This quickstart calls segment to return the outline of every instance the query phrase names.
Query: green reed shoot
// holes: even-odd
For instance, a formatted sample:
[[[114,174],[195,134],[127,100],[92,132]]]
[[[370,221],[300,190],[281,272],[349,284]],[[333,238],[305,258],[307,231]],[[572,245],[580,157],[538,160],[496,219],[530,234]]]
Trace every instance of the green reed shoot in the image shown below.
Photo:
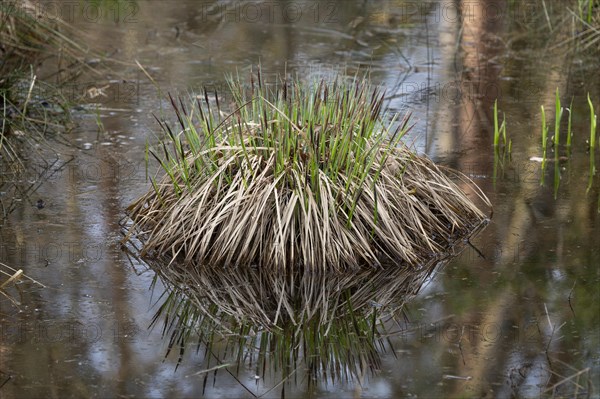
[[[559,95],[559,90],[557,87],[555,97],[555,122],[554,141],[554,145],[557,152],[557,148],[560,143],[560,125],[562,117],[563,112],[563,108],[561,107],[561,103]]]
[[[507,146],[506,127],[506,123],[505,116],[503,116],[503,121],[501,125],[499,125],[497,99],[494,104],[494,146],[496,149],[499,145],[500,139],[501,134],[502,136],[504,146]]]
[[[588,94],[588,102],[590,109],[590,140],[589,144],[592,151],[595,149],[596,133],[596,129],[597,117],[595,113],[594,106],[591,100],[589,93]]]
[[[100,115],[100,111],[98,107],[96,107],[95,112],[95,121],[98,129],[98,133],[105,133],[106,131]]]
[[[493,114],[494,120],[494,147],[498,147],[499,143],[499,139],[500,133],[498,123],[498,122],[497,101],[497,99],[494,104],[494,116]]]
[[[560,174],[560,164],[558,158],[558,152],[555,152],[554,169],[554,175],[553,186],[554,190],[553,193],[554,199],[557,199],[558,191],[560,184],[561,175]]]
[[[502,134],[503,138],[503,143],[506,147],[507,143],[506,128],[506,123],[505,116],[503,113],[503,121],[500,129],[501,129]]]
[[[589,193],[593,185],[594,177],[596,174],[595,157],[595,153],[594,151],[590,151],[589,172],[588,183],[586,191],[586,193]]]
[[[542,130],[542,141],[543,157],[542,166],[546,165],[545,164],[546,157],[547,151],[547,141],[548,127],[547,127],[545,111],[543,104],[541,107]]]
[[[572,136],[572,115],[573,101],[573,97],[572,99],[569,107],[567,110],[569,114],[568,121],[567,141],[566,145],[569,150],[571,146]]]
[[[593,21],[592,20],[592,12],[594,0],[578,0],[577,4],[579,11],[579,18],[583,21],[587,22],[588,24]]]
[[[592,20],[593,10],[593,6],[594,0],[579,0],[578,2],[579,16],[580,19],[590,24]]]
[[[554,191],[554,199],[557,198],[560,181],[560,177],[559,152],[558,148],[560,143],[560,124],[562,119],[562,115],[564,110],[561,105],[560,97],[559,93],[559,89],[557,87],[555,95],[555,120],[554,143],[554,179],[553,183]]]

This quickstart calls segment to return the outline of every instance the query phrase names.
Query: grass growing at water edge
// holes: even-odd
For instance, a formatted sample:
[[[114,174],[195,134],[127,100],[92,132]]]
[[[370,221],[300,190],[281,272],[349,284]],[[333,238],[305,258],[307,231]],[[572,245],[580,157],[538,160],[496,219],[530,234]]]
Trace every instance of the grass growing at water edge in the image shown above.
[[[23,200],[27,198],[41,183],[30,183],[30,179],[24,179],[23,175],[31,173],[41,180],[44,174],[32,170],[31,162],[22,160],[40,145],[49,148],[47,137],[58,138],[58,134],[68,129],[71,121],[69,111],[70,103],[59,90],[62,83],[80,74],[83,69],[91,69],[84,58],[89,54],[88,49],[69,38],[80,36],[69,25],[57,18],[50,20],[39,16],[35,4],[28,1],[2,1],[0,5],[0,40],[2,51],[0,67],[0,165],[2,176],[0,183],[0,222]],[[38,77],[38,70],[48,71],[56,67],[50,84],[50,78]],[[43,64],[45,68],[39,68]]]

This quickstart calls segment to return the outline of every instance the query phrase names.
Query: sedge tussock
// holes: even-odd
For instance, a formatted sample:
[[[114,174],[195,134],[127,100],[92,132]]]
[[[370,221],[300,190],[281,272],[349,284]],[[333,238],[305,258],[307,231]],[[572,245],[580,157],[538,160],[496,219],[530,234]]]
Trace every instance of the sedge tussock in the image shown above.
[[[257,79],[252,78],[249,87],[244,87],[238,78],[229,78],[233,112],[226,114],[220,109],[224,98],[210,100],[207,91],[188,106],[171,98],[172,107],[179,123],[177,130],[163,120],[158,120],[165,137],[158,147],[147,149],[148,157],[159,162],[164,176],[152,180],[152,188],[127,209],[131,222],[127,236],[142,241],[141,255],[148,257],[164,255],[188,265],[222,266],[247,265],[275,270],[343,271],[394,264],[410,265],[416,269],[464,238],[488,219],[450,176],[459,174],[438,167],[428,158],[417,155],[400,141],[409,128],[408,117],[401,120],[396,116],[388,119],[383,109],[384,95],[359,77],[348,83],[339,79],[332,83],[321,81],[310,84],[280,80],[274,87],[264,84],[259,73]],[[479,190],[475,189],[483,203],[489,207],[489,202]],[[475,186],[465,176],[459,176],[463,184]]]

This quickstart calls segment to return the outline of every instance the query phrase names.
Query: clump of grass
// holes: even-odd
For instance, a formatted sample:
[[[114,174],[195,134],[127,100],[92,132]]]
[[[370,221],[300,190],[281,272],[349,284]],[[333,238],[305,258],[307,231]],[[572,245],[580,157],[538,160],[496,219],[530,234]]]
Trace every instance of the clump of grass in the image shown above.
[[[37,14],[36,4],[28,0],[18,1],[10,0],[0,3],[0,41],[3,46],[3,62],[0,67],[4,72],[27,67],[44,56],[54,57],[59,56],[60,69],[64,72],[75,75],[80,73],[82,68],[92,69],[87,63],[86,58],[90,53],[89,49],[76,40],[71,38],[75,35],[80,36],[82,32],[77,32],[70,25],[58,18],[47,19]]]
[[[590,51],[590,54],[596,55],[599,49],[600,35],[600,6],[596,0],[578,0],[578,10],[573,10],[567,8],[569,14],[566,14],[557,21],[557,26],[569,29],[568,38],[559,43],[558,46],[566,45],[574,45],[574,49],[578,51]]]
[[[510,159],[512,148],[512,139],[507,142],[506,125],[506,118],[504,114],[503,115],[502,125],[499,125],[497,99],[495,100],[493,111],[494,133],[494,155],[493,178],[493,185],[495,186],[498,175],[499,167],[503,173],[506,159]],[[502,151],[500,151],[500,137],[502,137]]]
[[[36,138],[47,132],[56,130],[65,125],[66,112],[69,105],[66,99],[60,93],[60,84],[80,74],[83,69],[91,69],[85,59],[90,53],[87,48],[68,37],[78,35],[69,25],[57,18],[50,21],[37,15],[35,3],[26,0],[21,2],[9,1],[0,3],[0,41],[3,53],[0,65],[0,107],[2,107],[2,123],[0,132],[2,136],[5,150],[10,135],[17,131],[25,132],[28,138]],[[57,69],[53,85],[49,84],[47,79],[38,78],[37,68],[44,63],[48,70]],[[51,63],[49,59],[54,60],[55,64]]]
[[[0,198],[0,221],[13,210],[17,203],[13,197],[13,193],[18,193],[21,199],[25,198],[40,185],[36,184],[22,188],[22,175],[26,172],[33,173],[29,164],[24,160],[34,147],[47,144],[47,137],[60,138],[59,134],[69,128],[71,120],[69,110],[71,104],[61,93],[61,85],[78,76],[85,70],[94,71],[85,58],[89,56],[99,57],[72,38],[82,36],[74,28],[57,18],[50,20],[38,14],[36,5],[29,0],[0,2],[0,39],[2,54],[0,65],[0,165],[5,179],[0,180],[0,191],[6,194]],[[42,70],[49,76],[39,75]]]
[[[341,270],[380,266],[385,261],[421,265],[485,221],[486,217],[446,173],[468,182],[467,178],[452,171],[444,172],[427,158],[419,157],[402,144],[401,139],[408,129],[408,118],[399,121],[397,115],[387,124],[383,113],[383,95],[363,80],[303,83],[282,81],[279,86],[268,88],[263,83],[259,72],[246,91],[238,79],[229,79],[235,110],[228,115],[222,112],[218,95],[212,105],[206,93],[189,107],[170,98],[181,130],[175,132],[166,121],[158,121],[166,137],[159,150],[148,149],[148,154],[158,161],[165,176],[152,181],[152,189],[127,208],[132,224],[129,237],[136,235],[143,243],[142,256],[169,253],[172,259],[180,258],[187,264],[220,266],[251,265],[273,269],[304,268],[311,270]],[[483,194],[469,181],[485,204],[490,204]]]

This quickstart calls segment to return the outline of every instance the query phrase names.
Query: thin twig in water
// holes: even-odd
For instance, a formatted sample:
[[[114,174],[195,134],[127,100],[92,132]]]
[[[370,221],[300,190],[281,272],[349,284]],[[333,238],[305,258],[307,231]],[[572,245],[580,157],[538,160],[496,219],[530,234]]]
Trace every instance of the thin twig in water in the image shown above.
[[[548,323],[552,330],[546,347],[545,352],[548,358],[548,356],[549,348],[553,340],[555,332],[559,331],[566,323],[561,324],[558,328],[551,322],[547,308],[546,304],[544,302],[544,306]],[[551,365],[551,362],[549,358],[548,359],[548,360]]]
[[[463,363],[463,365],[467,365],[466,364],[462,347],[462,339],[464,335],[465,327],[463,324],[461,331],[461,334],[459,340],[458,345]]]
[[[185,376],[185,378],[190,378],[188,377],[196,376],[214,371],[215,371],[219,369],[231,366],[233,364],[227,363],[223,363],[225,364],[220,364],[211,368],[204,370],[188,375]]]
[[[13,378],[12,377],[11,375],[7,375],[9,376],[5,379],[7,380],[4,380],[0,386],[0,389]]]
[[[466,241],[469,246],[474,250],[475,250],[479,257],[486,259],[483,253],[471,243],[469,239],[466,240]]]
[[[583,369],[572,375],[567,377],[560,381],[559,381],[552,386],[548,388],[544,391],[541,393],[545,393],[549,391],[553,391],[558,387],[563,384],[571,380],[576,377],[578,377],[586,373],[589,373],[590,369],[589,367],[584,369]],[[576,384],[578,388],[584,389],[584,387],[579,384],[575,383]]]
[[[574,317],[575,315],[575,313],[572,304],[571,300],[573,291],[576,284],[576,281],[574,281],[573,287],[571,289],[569,293],[568,300],[569,306],[573,314]]]

